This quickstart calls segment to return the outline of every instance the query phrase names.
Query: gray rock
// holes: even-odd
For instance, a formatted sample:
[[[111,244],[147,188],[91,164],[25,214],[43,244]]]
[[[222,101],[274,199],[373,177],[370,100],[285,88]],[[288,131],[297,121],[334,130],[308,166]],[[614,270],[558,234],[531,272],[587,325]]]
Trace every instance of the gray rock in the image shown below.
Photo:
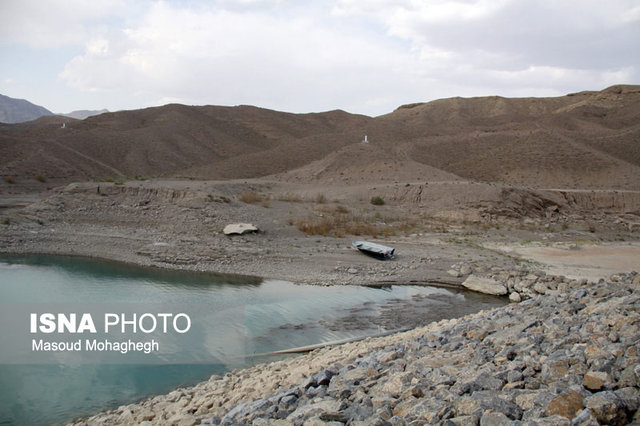
[[[618,386],[622,387],[633,386],[640,386],[640,383],[638,375],[636,371],[639,366],[637,365],[631,365],[624,369],[620,374],[618,382]]]
[[[308,388],[317,386],[314,376],[309,376],[311,377],[308,377],[303,381],[301,385],[302,389],[308,389]]]
[[[359,426],[369,426],[367,425],[376,426],[392,426],[392,424],[388,421],[378,416],[375,415],[370,417],[360,424],[355,424],[354,422],[354,425]]]
[[[507,374],[507,381],[510,383],[522,381],[524,377],[522,371],[518,370],[510,370]]]
[[[294,404],[298,399],[299,398],[295,395],[287,395],[280,400],[279,404],[285,406],[283,407],[287,407],[290,405]]]
[[[421,401],[415,404],[409,413],[409,415],[421,420],[425,420],[430,424],[434,424],[441,420],[451,417],[452,409],[451,405],[438,399],[433,398]]]
[[[330,383],[331,379],[335,374],[335,372],[328,369],[322,371],[314,376],[313,377],[313,383],[315,383],[315,386],[326,385]]]
[[[304,426],[341,426],[345,423],[337,421],[326,420],[320,417],[313,417],[309,419],[308,419],[304,422]]]
[[[467,278],[462,284],[465,288],[482,293],[486,294],[497,295],[507,295],[507,288],[502,284],[490,278],[478,277],[480,276],[471,275],[467,277]]]
[[[563,358],[561,359],[549,360],[542,365],[541,378],[542,382],[546,384],[560,380],[564,378],[569,372],[569,358]]]
[[[504,381],[487,373],[483,372],[477,376],[477,378],[468,384],[468,388],[467,392],[472,392],[486,390],[499,390],[504,386]]]
[[[491,410],[486,410],[482,415],[479,422],[480,426],[496,426],[505,425],[511,421],[505,414]]]
[[[359,421],[363,421],[370,417],[374,414],[374,410],[371,405],[363,404],[357,405],[352,405],[348,407],[344,410],[344,415],[348,417],[351,423]]]
[[[407,426],[407,422],[403,419],[396,416],[393,416],[388,420],[391,425],[396,426]]]
[[[476,391],[471,395],[471,399],[475,400],[483,410],[491,410],[502,413],[512,420],[519,420],[522,416],[523,412],[518,406],[510,402],[501,399],[497,393],[493,391]]]
[[[338,379],[340,376],[334,376],[329,385],[327,389],[327,394],[334,398],[339,399],[345,399],[349,397],[353,393],[355,389],[354,383]]]
[[[321,386],[313,387],[313,386],[308,388],[305,392],[305,395],[310,399],[317,397],[322,397],[326,396],[327,392],[327,388],[326,384]]]
[[[299,407],[286,418],[289,421],[294,423],[301,422],[312,417],[330,414],[336,414],[342,409],[342,402],[334,399],[326,398]]]
[[[600,424],[595,417],[589,408],[585,408],[578,413],[571,421],[572,426],[599,426]]]
[[[554,416],[539,418],[530,424],[537,426],[542,426],[546,425],[551,426],[571,426],[571,421],[563,416],[554,415]]]
[[[603,391],[595,394],[587,399],[587,408],[591,410],[596,419],[601,423],[619,425],[626,424],[627,420],[628,420],[626,406],[624,401],[612,391]]]
[[[470,425],[475,426],[479,424],[479,416],[456,416],[458,417],[451,418],[446,420],[441,423],[441,426],[468,426]]]
[[[628,387],[616,390],[615,393],[624,403],[627,409],[631,413],[636,412],[640,407],[640,391],[635,387]]]
[[[221,420],[221,424],[234,424],[236,420],[244,418],[249,416],[253,414],[257,411],[262,410],[273,404],[269,401],[264,399],[260,399],[253,401],[239,404],[233,407]]]

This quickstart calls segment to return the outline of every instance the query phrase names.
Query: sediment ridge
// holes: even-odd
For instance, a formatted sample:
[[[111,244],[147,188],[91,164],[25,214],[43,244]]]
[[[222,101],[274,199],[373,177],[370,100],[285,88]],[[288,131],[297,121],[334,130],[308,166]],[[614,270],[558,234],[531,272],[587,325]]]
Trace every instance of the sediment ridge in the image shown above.
[[[78,420],[72,424],[160,424],[189,425],[201,424],[356,425],[403,425],[408,424],[479,425],[574,425],[623,424],[639,422],[640,390],[640,275],[636,272],[615,275],[596,283],[523,271],[501,271],[487,270],[495,284],[527,296],[525,301],[456,319],[444,320],[405,332],[316,350],[309,354],[227,373],[194,386]],[[459,272],[468,265],[458,265],[452,272]]]

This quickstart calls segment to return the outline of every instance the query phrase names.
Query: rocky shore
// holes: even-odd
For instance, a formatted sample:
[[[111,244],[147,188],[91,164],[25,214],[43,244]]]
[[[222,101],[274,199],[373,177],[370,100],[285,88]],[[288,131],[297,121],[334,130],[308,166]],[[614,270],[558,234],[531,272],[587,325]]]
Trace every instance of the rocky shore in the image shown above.
[[[490,279],[503,286],[511,294],[522,293],[528,300],[457,319],[445,320],[403,333],[317,350],[306,355],[235,371],[196,385],[80,420],[74,424],[251,424],[310,425],[330,424],[373,425],[435,424],[452,425],[534,425],[538,424],[567,425],[623,424],[640,422],[640,291],[640,276],[635,272],[617,275],[596,283],[532,274],[526,271],[495,271]],[[527,283],[527,290],[514,290]]]

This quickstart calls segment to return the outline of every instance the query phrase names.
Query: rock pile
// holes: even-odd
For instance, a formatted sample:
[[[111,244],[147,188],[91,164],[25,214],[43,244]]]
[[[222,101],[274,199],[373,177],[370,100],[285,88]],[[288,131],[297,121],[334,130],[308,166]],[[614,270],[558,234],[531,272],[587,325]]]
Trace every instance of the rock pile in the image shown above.
[[[536,283],[547,285],[544,293],[521,303],[452,320],[446,320],[403,334],[314,352],[306,356],[234,372],[195,387],[101,414],[85,421],[94,424],[145,422],[164,424],[182,424],[383,425],[430,424],[457,425],[539,424],[562,425],[624,424],[640,420],[640,288],[635,283],[639,274],[631,273],[594,284],[536,276]]]
[[[587,284],[587,279],[575,280],[562,276],[551,275],[539,270],[534,270],[521,266],[510,269],[495,267],[489,268],[475,264],[460,263],[451,266],[448,273],[456,277],[467,277],[462,284],[467,289],[487,294],[500,295],[507,295],[512,302],[518,302],[534,298],[555,291],[565,292],[568,288]],[[613,276],[612,280],[620,280],[620,276]]]

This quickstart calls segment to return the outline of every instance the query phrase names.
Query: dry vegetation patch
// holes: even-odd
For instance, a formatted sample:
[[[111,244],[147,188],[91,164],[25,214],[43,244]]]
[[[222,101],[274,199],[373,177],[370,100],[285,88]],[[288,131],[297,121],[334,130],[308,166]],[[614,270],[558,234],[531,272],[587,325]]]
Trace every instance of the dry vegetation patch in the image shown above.
[[[379,212],[355,212],[342,205],[337,205],[323,207],[305,218],[296,220],[292,224],[307,235],[316,235],[342,237],[346,235],[379,237],[425,231],[443,230],[441,226],[433,224],[425,218],[401,216],[385,216]]]
[[[288,193],[281,194],[277,196],[278,201],[289,202],[302,202],[304,201],[302,197],[298,194],[297,194],[290,192],[286,192]]]
[[[241,193],[237,196],[239,200],[245,203],[250,204],[254,204],[261,203],[265,201],[265,197],[261,194],[257,192],[253,191],[246,191]]]

